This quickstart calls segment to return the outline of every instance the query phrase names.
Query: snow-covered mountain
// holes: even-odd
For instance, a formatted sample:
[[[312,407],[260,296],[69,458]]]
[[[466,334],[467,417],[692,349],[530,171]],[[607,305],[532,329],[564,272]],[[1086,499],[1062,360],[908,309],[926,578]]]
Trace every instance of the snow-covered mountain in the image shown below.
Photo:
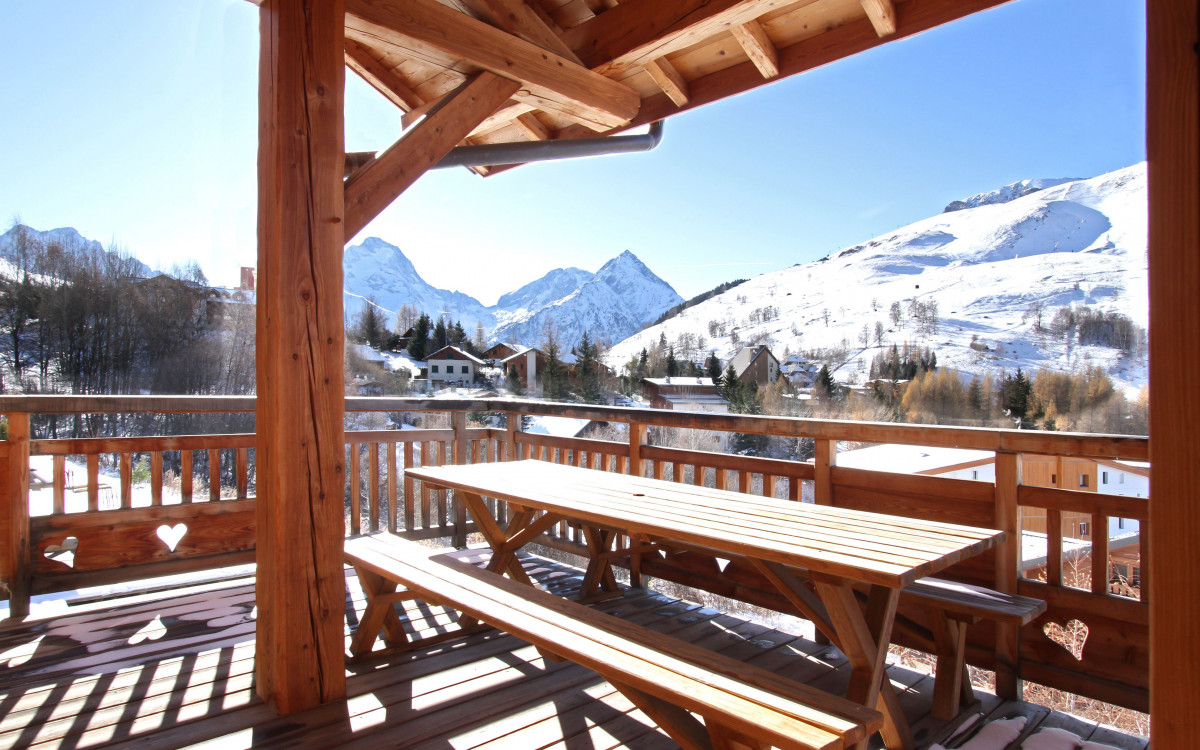
[[[435,316],[444,312],[450,319],[460,321],[471,331],[477,321],[483,324],[489,340],[536,346],[541,345],[547,323],[553,321],[561,347],[570,348],[587,331],[594,340],[620,341],[683,299],[628,250],[609,261],[595,274],[576,268],[554,269],[539,279],[501,297],[490,307],[463,293],[438,289],[424,281],[401,249],[375,236],[358,245],[346,248],[344,259],[344,285],[347,316],[355,316],[370,299],[385,313],[398,311],[405,303]]]
[[[26,252],[33,253],[39,249],[55,245],[69,252],[97,256],[114,255],[111,251],[106,250],[100,242],[83,237],[75,228],[65,227],[41,231],[22,225],[16,225],[0,236],[0,258],[7,266],[5,273],[21,266],[22,260],[18,257],[21,252],[21,234],[25,237]],[[134,258],[126,256],[126,260],[134,264],[133,273],[138,276],[148,276],[151,272],[148,266]]]
[[[1078,180],[1080,178],[1060,178],[1058,179],[1033,179],[1020,181],[997,189],[977,194],[962,200],[953,201],[945,207],[944,212],[950,212],[987,205],[1006,203],[1034,192]]]
[[[768,343],[777,357],[819,349],[845,348],[837,378],[844,382],[863,381],[878,349],[875,331],[879,323],[885,346],[909,342],[935,350],[939,363],[968,372],[1048,368],[1066,371],[1089,364],[1101,365],[1127,387],[1146,383],[1146,360],[1106,347],[1073,345],[1047,331],[1054,313],[1068,304],[1123,314],[1144,328],[1148,320],[1146,167],[1143,163],[1091,179],[1064,182],[1028,181],[960,201],[965,207],[925,219],[820,260],[761,275],[613,346],[608,363],[617,368],[665,334],[668,341],[680,343],[684,356],[704,356],[711,348],[727,361],[740,344]],[[931,331],[911,313],[936,302],[937,331]],[[901,310],[900,324],[893,324],[891,309],[896,302]],[[865,326],[869,342],[860,341]]]
[[[446,312],[452,320],[461,320],[465,326],[473,327],[476,321],[482,321],[486,329],[492,326],[493,317],[490,309],[474,298],[461,292],[439,289],[424,281],[411,262],[396,246],[376,237],[369,237],[360,244],[345,248],[343,260],[345,310],[348,316],[356,316],[369,298],[384,312],[395,314],[404,303],[413,306],[434,318]]]

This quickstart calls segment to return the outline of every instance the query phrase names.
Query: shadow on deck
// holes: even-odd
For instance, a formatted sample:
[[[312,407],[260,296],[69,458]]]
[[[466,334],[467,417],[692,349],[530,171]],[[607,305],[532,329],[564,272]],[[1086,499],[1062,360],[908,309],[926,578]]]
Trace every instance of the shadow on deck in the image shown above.
[[[0,748],[39,747],[77,748],[129,744],[141,749],[189,747],[398,747],[428,750],[571,748],[652,750],[678,747],[612,687],[584,667],[543,661],[533,646],[493,630],[407,652],[388,652],[379,641],[375,653],[347,664],[349,699],[288,717],[278,717],[254,695],[254,580],[244,578],[71,605],[70,612],[0,629]],[[604,611],[840,694],[850,673],[842,655],[795,634],[645,590],[627,589],[624,595],[595,605]],[[888,669],[921,747],[944,737],[953,726],[929,716],[933,683],[928,675],[893,666]],[[1030,716],[1032,726],[1065,726],[1080,734],[1081,721],[1029,703],[1004,703],[992,695],[977,694],[981,701],[969,713]],[[554,593],[568,595],[578,588],[582,571],[532,555],[523,559],[529,574]],[[452,615],[442,608],[408,602],[408,621],[423,637],[452,629]],[[355,626],[364,604],[353,574],[348,571],[347,620]],[[1145,748],[1145,741],[1091,727],[1087,734],[1123,748]]]

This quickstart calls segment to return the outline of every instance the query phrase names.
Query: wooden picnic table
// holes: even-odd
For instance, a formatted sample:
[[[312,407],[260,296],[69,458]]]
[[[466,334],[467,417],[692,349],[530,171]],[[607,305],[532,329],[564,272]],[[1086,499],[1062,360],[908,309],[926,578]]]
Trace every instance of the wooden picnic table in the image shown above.
[[[616,588],[611,569],[612,558],[637,552],[637,548],[614,550],[616,537],[623,533],[645,545],[668,543],[707,550],[719,557],[748,561],[845,654],[853,669],[845,697],[859,704],[880,709],[884,716],[883,739],[892,750],[915,746],[895,693],[885,675],[885,659],[901,588],[1003,542],[1005,532],[776,499],[533,460],[408,469],[406,474],[429,484],[456,490],[494,552],[488,568],[531,584],[516,558],[516,552],[559,521],[568,520],[581,523],[592,558],[584,579],[584,591]],[[484,497],[507,500],[511,515],[503,529],[489,510]],[[855,587],[868,589],[864,606],[856,598]]]

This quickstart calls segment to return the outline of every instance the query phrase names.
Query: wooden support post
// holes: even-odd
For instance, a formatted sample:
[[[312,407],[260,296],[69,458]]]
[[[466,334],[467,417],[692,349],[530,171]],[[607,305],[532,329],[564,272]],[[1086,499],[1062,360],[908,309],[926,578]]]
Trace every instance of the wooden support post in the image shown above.
[[[995,569],[994,588],[999,592],[1016,594],[1021,552],[1021,531],[1018,525],[1018,491],[1022,481],[1021,454],[996,452],[994,527],[1007,533],[1006,540],[995,548]],[[1023,691],[1018,669],[1019,626],[997,623],[995,648],[996,660],[996,694],[1008,700],[1020,700]]]
[[[257,602],[256,685],[257,693],[283,715],[345,697],[344,636],[343,512],[345,498],[343,273],[344,61],[344,0],[263,0],[260,11],[259,152],[257,342]]]
[[[816,504],[823,505],[833,505],[832,467],[836,464],[837,441],[826,439],[815,439],[814,473],[814,499]]]
[[[510,461],[517,460],[519,456],[517,451],[516,434],[519,430],[521,415],[515,412],[506,412],[505,448],[503,460]]]
[[[644,460],[641,455],[641,448],[646,444],[647,436],[647,425],[632,421],[629,424],[629,452],[627,466],[629,475],[640,477],[644,476],[645,469]],[[634,588],[641,588],[643,584],[641,569],[643,556],[641,552],[635,552],[630,555],[630,572],[629,585]]]
[[[4,541],[5,558],[4,565],[9,593],[10,617],[21,618],[28,616],[31,596],[31,561],[29,511],[30,418],[28,414],[15,413],[8,415],[8,481],[5,514],[8,526],[8,537]]]
[[[1200,168],[1200,67],[1197,62],[1200,39],[1200,0],[1147,0],[1147,149],[1149,165],[1149,232],[1150,354],[1154,365],[1150,373],[1150,403],[1151,501],[1149,505],[1149,544],[1143,533],[1143,564],[1149,562],[1149,581],[1143,578],[1143,591],[1150,591],[1151,721],[1155,747],[1188,747],[1195,744],[1195,718],[1200,701],[1200,641],[1195,635],[1200,619],[1200,509],[1194,494],[1200,483],[1200,432],[1200,395],[1191,379],[1200,360],[1194,343],[1200,335]]]

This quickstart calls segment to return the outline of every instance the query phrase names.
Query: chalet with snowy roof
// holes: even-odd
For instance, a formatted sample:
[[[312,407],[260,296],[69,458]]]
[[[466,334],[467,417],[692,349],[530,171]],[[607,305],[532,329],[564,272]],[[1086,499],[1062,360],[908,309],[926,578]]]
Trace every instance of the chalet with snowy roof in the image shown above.
[[[765,345],[741,347],[734,355],[729,364],[734,370],[740,380],[744,382],[755,382],[761,387],[771,384],[778,377],[780,370],[780,364],[778,360]]]
[[[484,361],[454,346],[447,346],[428,356],[426,361],[428,381],[432,382],[473,383],[480,368],[486,365]]]
[[[807,389],[812,387],[820,370],[821,363],[807,360],[800,355],[793,354],[787,357],[780,365],[780,374],[790,382],[794,387]]]
[[[498,363],[503,361],[525,350],[526,347],[499,342],[486,349],[482,354],[482,358],[486,360],[494,360]]]
[[[497,364],[501,366],[506,376],[510,369],[515,370],[520,380],[525,383],[525,388],[531,391],[536,388],[537,380],[544,368],[546,359],[544,354],[540,350],[533,348],[523,348],[502,360],[498,360]]]
[[[668,377],[666,378],[645,378],[642,382],[643,392],[649,400],[652,408],[682,411],[698,411],[720,413],[728,413],[729,405],[725,398],[721,396],[712,379],[707,377]]]

